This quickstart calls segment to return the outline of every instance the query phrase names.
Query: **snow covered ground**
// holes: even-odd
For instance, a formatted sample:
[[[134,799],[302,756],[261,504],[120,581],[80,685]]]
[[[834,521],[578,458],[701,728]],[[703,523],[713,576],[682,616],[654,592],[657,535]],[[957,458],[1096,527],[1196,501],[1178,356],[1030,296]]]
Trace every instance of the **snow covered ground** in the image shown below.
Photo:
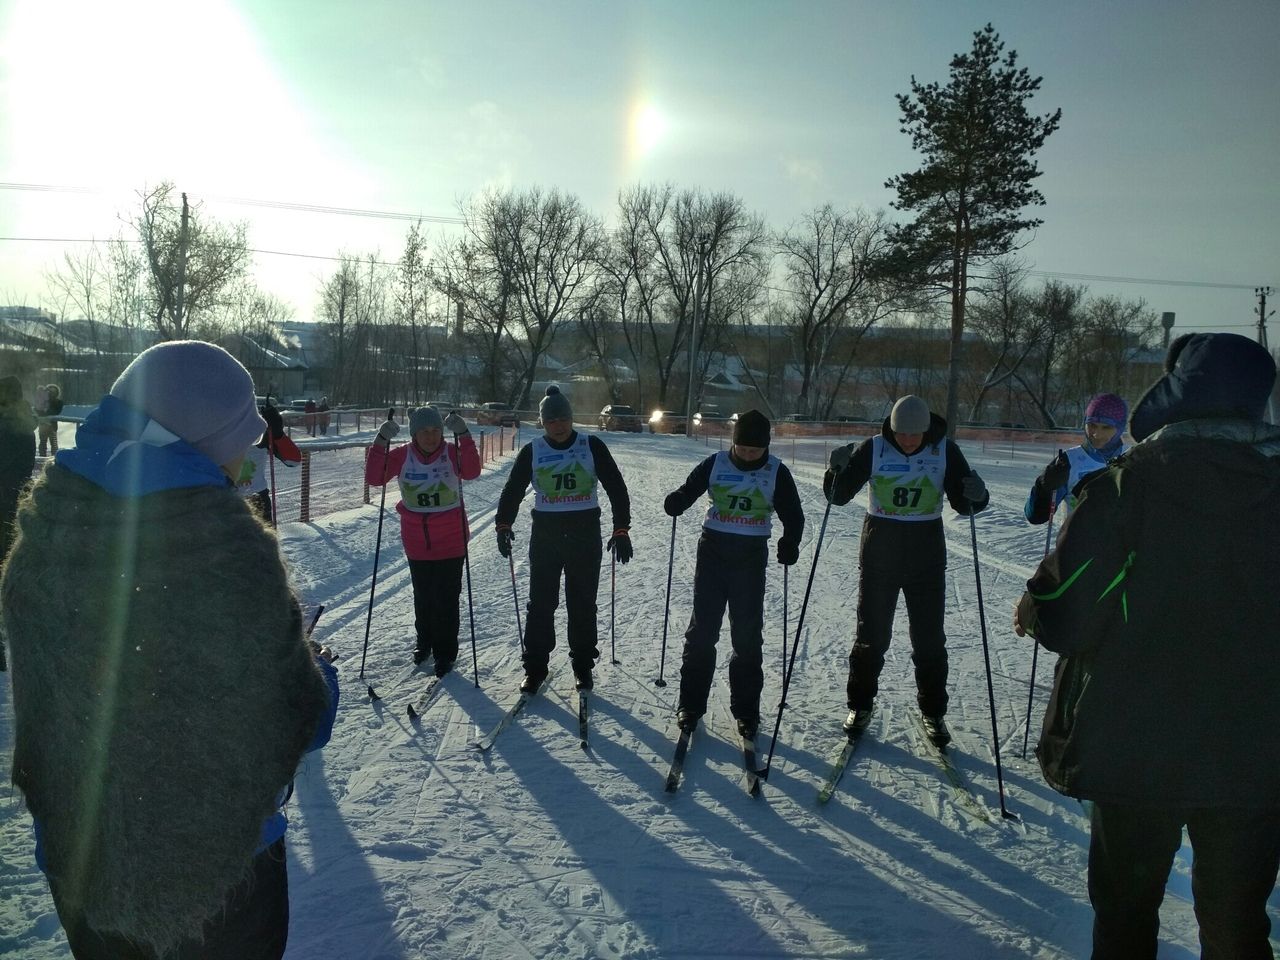
[[[904,608],[900,607],[876,719],[832,801],[819,807],[815,792],[841,739],[846,661],[856,601],[856,555],[865,498],[831,512],[770,777],[757,800],[744,793],[723,665],[727,628],[705,734],[695,738],[677,794],[662,791],[673,745],[679,654],[688,617],[699,510],[678,520],[664,688],[658,687],[670,525],[660,501],[708,450],[682,437],[608,434],[633,496],[635,561],[617,569],[616,664],[610,663],[610,579],[605,567],[600,594],[601,645],[589,752],[579,749],[572,676],[560,648],[551,687],[484,756],[471,745],[514,700],[521,672],[509,571],[492,538],[494,506],[511,459],[493,465],[465,491],[475,533],[471,560],[481,687],[473,687],[465,612],[461,666],[416,725],[404,716],[413,683],[371,704],[359,675],[376,530],[376,505],[283,527],[282,541],[306,604],[327,604],[316,635],[342,654],[343,700],[331,746],[306,760],[290,805],[291,958],[551,957],[1078,958],[1089,953],[1091,914],[1085,890],[1087,824],[1077,804],[1044,786],[1033,758],[1020,759],[1033,649],[1009,628],[1011,608],[1045,546],[1045,529],[1026,526],[1021,511],[1026,489],[1052,451],[964,446],[992,490],[992,505],[976,522],[1006,798],[1019,822],[1001,822],[969,521],[948,515],[948,626],[955,760],[995,819],[987,825],[962,812],[936,764],[921,755],[913,736],[914,695]],[[45,960],[69,956],[43,878],[33,864],[28,817],[12,787],[0,803],[0,956]],[[365,677],[376,684],[402,671],[413,646],[411,583],[389,504]],[[790,571],[789,620],[793,633],[824,508],[815,440],[796,469],[808,521],[800,563]],[[1184,848],[1162,909],[1161,958],[1192,958],[1199,952]],[[770,733],[782,686],[783,576],[773,564],[766,601],[766,686],[762,704]],[[9,685],[0,683],[0,754],[7,770],[13,735]],[[1054,658],[1039,659],[1032,741],[1042,715]],[[527,501],[517,524],[517,573],[523,601],[528,526]]]

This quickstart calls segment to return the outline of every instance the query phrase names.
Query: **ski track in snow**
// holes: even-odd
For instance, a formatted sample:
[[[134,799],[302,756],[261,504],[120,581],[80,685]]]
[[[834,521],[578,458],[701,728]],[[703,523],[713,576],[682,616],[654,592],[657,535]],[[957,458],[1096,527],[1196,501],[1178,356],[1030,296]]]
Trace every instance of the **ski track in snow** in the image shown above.
[[[910,718],[916,704],[904,605],[899,607],[875,719],[830,803],[817,806],[816,791],[840,742],[845,676],[857,598],[857,550],[866,494],[831,512],[769,778],[756,799],[743,790],[742,755],[728,707],[726,623],[709,711],[693,740],[678,793],[662,792],[675,738],[674,712],[702,506],[678,520],[663,689],[658,686],[670,526],[660,503],[711,447],[679,437],[606,434],[632,493],[634,561],[617,569],[616,665],[610,663],[608,556],[602,569],[599,608],[601,654],[592,701],[590,751],[578,746],[576,700],[561,638],[554,681],[484,755],[472,745],[514,701],[521,672],[509,568],[492,538],[493,512],[511,458],[492,464],[464,490],[473,529],[471,568],[481,687],[474,687],[468,621],[463,610],[459,666],[416,723],[404,714],[426,677],[383,689],[409,662],[414,642],[412,591],[391,493],[385,518],[364,681],[359,678],[377,524],[376,504],[282,527],[282,543],[305,604],[327,604],[315,635],[339,652],[343,697],[332,743],[304,760],[290,807],[291,958],[663,958],[667,957],[1064,958],[1087,955],[1092,917],[1085,889],[1087,824],[1078,805],[1044,785],[1033,757],[1021,758],[1031,667],[1031,644],[1011,634],[1010,611],[1044,549],[1045,529],[1027,526],[1021,510],[1030,482],[1053,451],[964,447],[991,490],[992,506],[975,519],[1007,805],[1022,821],[1001,823],[969,521],[948,512],[945,524],[949,556],[947,604],[954,759],[996,822],[985,826],[960,811],[937,765],[913,745]],[[0,956],[47,960],[69,956],[43,877],[34,865],[29,819],[12,787],[0,806]],[[788,621],[794,635],[823,512],[820,456],[837,441],[781,441],[773,452],[808,456],[792,465],[806,509],[805,547],[790,575]],[[766,595],[765,682],[758,761],[768,758],[782,678],[782,574],[773,562]],[[1199,949],[1189,890],[1189,851],[1175,865],[1162,911],[1161,958],[1195,958]],[[517,521],[515,565],[522,610],[527,598],[528,498]],[[1035,687],[1032,744],[1047,700],[1054,657],[1042,653]],[[0,751],[12,756],[13,708],[7,683],[0,686]],[[368,681],[384,695],[370,704]]]

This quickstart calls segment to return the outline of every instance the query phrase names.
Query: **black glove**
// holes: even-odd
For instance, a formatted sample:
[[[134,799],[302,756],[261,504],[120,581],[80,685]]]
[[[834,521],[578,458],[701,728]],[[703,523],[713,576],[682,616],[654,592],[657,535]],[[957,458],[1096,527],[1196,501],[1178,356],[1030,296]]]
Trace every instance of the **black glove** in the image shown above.
[[[849,444],[833,449],[829,458],[829,464],[830,470],[834,473],[838,473],[847,468],[851,460],[854,450],[854,444]]]
[[[683,513],[685,508],[683,500],[678,491],[674,491],[666,496],[663,503],[664,512],[669,516],[674,518],[679,516]]]
[[[499,553],[502,557],[507,558],[511,556],[514,534],[510,526],[505,524],[496,526],[496,533]]]
[[[779,563],[788,566],[795,564],[798,560],[799,556],[799,545],[793,540],[784,536],[778,541],[777,550],[777,558]]]
[[[983,500],[987,492],[985,484],[977,473],[971,473],[962,479],[961,485],[962,493],[966,499],[975,504]]]
[[[629,531],[625,528],[615,530],[612,537],[607,541],[606,550],[613,551],[616,559],[620,563],[625,565],[633,557],[633,548],[629,536]]]
[[[1064,451],[1059,450],[1057,455],[1044,470],[1041,476],[1041,487],[1047,491],[1057,490],[1065,486],[1069,481],[1071,469],[1070,461]]]

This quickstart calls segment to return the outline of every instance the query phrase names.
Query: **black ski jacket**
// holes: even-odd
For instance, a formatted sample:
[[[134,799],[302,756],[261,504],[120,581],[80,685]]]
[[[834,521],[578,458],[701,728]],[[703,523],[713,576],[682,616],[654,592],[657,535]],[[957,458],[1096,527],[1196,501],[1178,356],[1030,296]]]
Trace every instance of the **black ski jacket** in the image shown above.
[[[1280,428],[1245,420],[1198,419],[1169,424],[1082,483],[1080,501],[1062,529],[1056,549],[1040,564],[1018,606],[1019,621],[1060,659],[1037,753],[1046,780],[1063,794],[1105,802],[1150,806],[1280,807],[1280,514]]]

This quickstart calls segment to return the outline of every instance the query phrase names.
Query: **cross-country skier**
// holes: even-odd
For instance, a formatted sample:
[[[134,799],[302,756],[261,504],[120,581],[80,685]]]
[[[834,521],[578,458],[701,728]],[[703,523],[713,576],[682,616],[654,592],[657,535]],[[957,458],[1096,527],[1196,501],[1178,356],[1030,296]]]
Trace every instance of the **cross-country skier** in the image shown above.
[[[1110,393],[1100,393],[1091,398],[1085,409],[1083,443],[1060,451],[1036,480],[1025,504],[1024,513],[1029,522],[1037,525],[1047,523],[1060,504],[1064,506],[1068,514],[1075,504],[1074,490],[1084,477],[1103,468],[1109,461],[1124,452],[1123,434],[1128,418],[1127,404],[1121,397]]]
[[[1270,958],[1268,902],[1280,869],[1280,663],[1275,651],[1280,611],[1280,429],[1262,422],[1277,374],[1266,348],[1235,334],[1189,334],[1170,344],[1163,375],[1135,405],[1129,427],[1137,446],[1083,482],[1079,501],[1016,608],[1014,627],[1061,655],[1037,751],[1045,780],[1061,793],[1092,802],[1088,889],[1094,912],[1093,959],[1155,957],[1166,881],[1186,828],[1192,847],[1192,890],[1204,958]]]
[[[855,638],[849,658],[847,690],[848,715],[842,727],[849,736],[860,736],[870,721],[892,629],[899,592],[905,594],[919,707],[930,739],[941,748],[951,741],[946,724],[948,662],[944,627],[946,550],[942,519],[944,495],[954,510],[964,515],[985,509],[990,498],[982,479],[969,466],[958,445],[946,437],[947,425],[919,396],[905,395],[894,404],[878,436],[833,450],[823,486],[834,505],[846,504],[865,483],[869,488],[869,504],[861,535],[859,592]]]
[[[237,485],[244,496],[265,522],[274,525],[276,521],[273,502],[274,492],[271,485],[271,465],[269,461],[269,449],[274,452],[276,459],[287,467],[296,467],[302,460],[301,452],[284,430],[283,419],[278,409],[269,400],[258,409],[268,426],[257,444],[250,448],[242,466]]]
[[[275,960],[284,954],[289,916],[284,820],[279,810],[303,754],[328,739],[338,695],[335,669],[308,645],[277,540],[232,485],[248,448],[264,433],[249,373],[217,345],[178,340],[151,347],[134,359],[77,431],[75,448],[60,450],[19,508],[19,534],[0,583],[0,609],[12,653],[15,726],[13,776],[36,822],[36,861],[45,872],[72,954],[80,960],[222,957]],[[59,603],[48,603],[44,587],[59,583]]]
[[[480,475],[481,467],[476,445],[463,418],[453,411],[444,419],[434,407],[426,406],[412,410],[409,422],[411,441],[390,450],[390,442],[400,428],[392,419],[384,422],[368,454],[364,476],[369,485],[380,486],[392,478],[398,479],[401,498],[396,508],[401,520],[401,534],[412,578],[417,642],[413,660],[418,664],[433,655],[436,675],[442,677],[452,669],[458,654],[460,592],[469,528],[460,495],[460,481],[472,481]],[[445,430],[457,436],[457,448],[445,441]]]
[[[730,708],[742,737],[754,740],[759,722],[759,702],[762,686],[763,606],[772,516],[776,511],[784,529],[776,550],[779,563],[789,566],[797,562],[805,518],[790,470],[769,452],[770,421],[757,410],[741,413],[734,425],[731,448],[708,456],[691,472],[683,485],[666,496],[663,509],[671,517],[679,516],[705,494],[710,498],[698,544],[694,580],[694,601],[683,652],[677,721],[681,729],[692,730],[705,712],[715,666],[717,642],[726,605],[729,611],[732,652],[729,662]]]
[[[592,689],[592,669],[597,657],[597,591],[602,554],[598,486],[603,486],[610,502],[613,532],[606,545],[623,565],[632,558],[630,502],[626,484],[605,443],[599,437],[574,431],[570,400],[552,384],[538,406],[544,434],[520,448],[499,500],[495,521],[499,552],[510,558],[514,536],[512,526],[527,488],[532,484],[534,492],[529,550],[530,571],[522,691],[535,693],[547,675],[550,654],[555,646],[553,615],[559,602],[560,580],[564,578],[569,653],[578,689]]]

